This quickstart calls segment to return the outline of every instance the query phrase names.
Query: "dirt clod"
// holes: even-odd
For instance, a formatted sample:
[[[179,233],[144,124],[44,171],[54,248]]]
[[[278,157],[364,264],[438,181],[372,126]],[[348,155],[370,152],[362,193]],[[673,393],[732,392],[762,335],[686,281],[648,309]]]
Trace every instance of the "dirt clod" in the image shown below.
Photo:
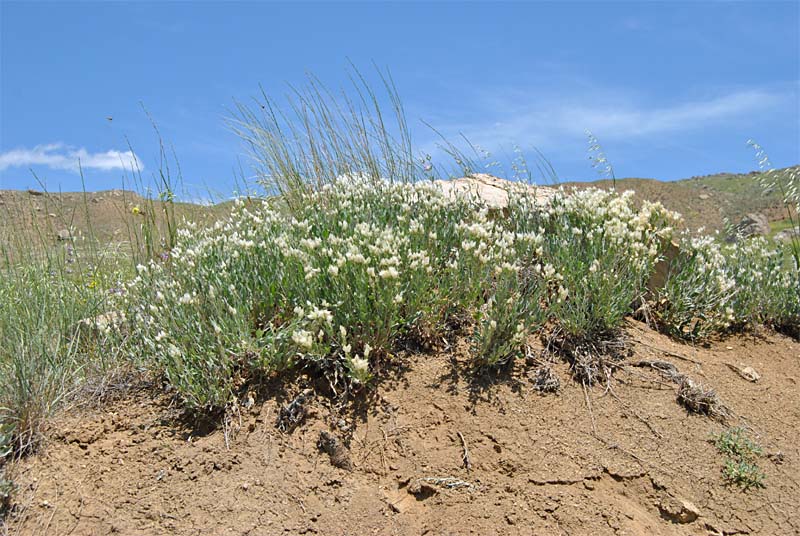
[[[348,450],[336,436],[324,430],[320,431],[319,438],[317,442],[317,446],[319,450],[329,455],[331,464],[335,467],[349,471],[352,471],[353,467]]]
[[[700,511],[694,504],[686,500],[668,496],[662,499],[659,505],[659,509],[663,517],[674,523],[684,524],[693,522],[700,517]]]

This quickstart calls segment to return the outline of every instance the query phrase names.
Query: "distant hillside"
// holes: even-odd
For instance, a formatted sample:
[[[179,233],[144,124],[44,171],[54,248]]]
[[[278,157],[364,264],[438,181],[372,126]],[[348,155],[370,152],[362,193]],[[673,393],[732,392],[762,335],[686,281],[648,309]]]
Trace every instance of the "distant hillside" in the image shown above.
[[[126,244],[140,233],[143,218],[152,217],[161,228],[164,224],[164,205],[159,201],[150,201],[133,192],[121,190],[53,194],[34,191],[0,190],[0,253],[59,244],[59,233],[68,233],[77,237],[91,235],[96,237],[101,244]],[[748,213],[759,212],[767,215],[775,232],[785,227],[785,213],[777,192],[765,193],[758,180],[758,172],[743,174],[722,173],[670,182],[665,182],[653,179],[625,178],[616,180],[618,191],[635,190],[637,200],[658,201],[683,215],[685,227],[693,231],[703,226],[707,231],[724,230],[724,219],[736,224]],[[188,203],[175,203],[174,208],[177,222],[186,218],[200,223],[213,221],[230,210],[230,203],[205,206]],[[591,187],[612,188],[611,181],[564,183],[567,187],[584,188]]]
[[[724,230],[724,222],[726,218],[732,223],[737,223],[748,213],[759,212],[765,214],[772,223],[774,229],[779,229],[786,215],[778,192],[765,193],[758,179],[758,171],[744,174],[722,173],[668,182],[651,179],[625,178],[616,180],[618,191],[634,190],[638,200],[659,201],[669,208],[682,214],[685,220],[684,224],[687,229],[694,230],[704,226],[709,231]],[[605,180],[588,183],[565,183],[578,188],[593,187],[612,188],[612,181]],[[778,173],[786,173],[789,168],[778,170]]]
[[[7,254],[14,259],[24,258],[24,253],[37,252],[65,242],[80,241],[82,237],[94,236],[101,245],[113,244],[123,246],[141,238],[143,221],[148,218],[161,228],[165,226],[164,204],[160,201],[150,201],[131,191],[115,190],[92,192],[46,193],[33,190],[0,190],[0,265]],[[174,203],[175,221],[180,222],[185,218],[201,222],[212,220],[227,209],[225,205],[209,207],[187,203]]]

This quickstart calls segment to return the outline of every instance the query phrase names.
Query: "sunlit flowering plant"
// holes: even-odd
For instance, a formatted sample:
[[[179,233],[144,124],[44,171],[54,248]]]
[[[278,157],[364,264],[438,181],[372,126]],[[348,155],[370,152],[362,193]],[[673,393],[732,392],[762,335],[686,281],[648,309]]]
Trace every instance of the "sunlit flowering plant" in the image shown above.
[[[634,208],[629,197],[596,190],[574,193],[562,192],[545,202],[528,189],[511,187],[508,215],[492,212],[478,196],[468,193],[449,199],[434,184],[399,184],[346,176],[304,196],[304,202],[289,212],[276,201],[238,203],[231,217],[206,229],[182,229],[167,261],[158,259],[140,268],[123,301],[127,319],[135,323],[132,349],[145,360],[154,361],[191,408],[219,407],[232,398],[242,379],[299,366],[325,374],[336,388],[369,384],[374,366],[420,326],[442,332],[451,316],[469,313],[475,320],[473,346],[476,362],[482,366],[500,366],[521,354],[528,337],[549,323],[577,337],[617,328],[641,291],[657,257],[662,239],[670,234],[673,216],[657,204]]]
[[[751,329],[763,324],[790,331],[795,330],[800,322],[800,278],[789,246],[774,243],[764,238],[758,237],[727,244],[712,236],[692,237],[685,235],[682,242],[682,255],[673,261],[666,284],[659,294],[655,304],[656,315],[663,329],[676,337],[694,340],[704,339],[716,334],[737,330]]]

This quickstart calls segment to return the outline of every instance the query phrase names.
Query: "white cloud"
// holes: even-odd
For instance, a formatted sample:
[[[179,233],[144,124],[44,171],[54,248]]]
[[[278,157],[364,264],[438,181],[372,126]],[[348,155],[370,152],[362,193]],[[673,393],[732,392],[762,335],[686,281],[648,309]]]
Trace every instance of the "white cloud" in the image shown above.
[[[646,138],[669,133],[685,132],[727,124],[733,121],[756,117],[760,113],[778,109],[788,100],[785,92],[752,89],[728,93],[705,99],[689,100],[666,106],[642,105],[641,98],[622,91],[599,90],[585,91],[579,95],[553,95],[534,91],[526,93],[517,91],[481,95],[476,101],[471,120],[447,123],[432,121],[448,140],[456,140],[459,134],[464,134],[470,141],[485,147],[509,146],[513,144],[532,145],[542,148],[557,148],[565,141],[584,137],[587,128],[603,140]]]
[[[143,169],[141,162],[133,151],[125,151],[109,150],[105,152],[92,153],[83,148],[77,148],[60,143],[37,145],[31,149],[19,148],[0,153],[0,171],[16,167],[31,167],[42,166],[54,169],[78,172],[80,168],[105,171],[120,169]]]
[[[733,93],[706,100],[685,102],[668,107],[638,108],[633,107],[581,108],[562,108],[558,110],[560,123],[564,125],[570,125],[570,130],[583,132],[587,128],[591,130],[603,130],[608,137],[624,138],[644,136],[677,131],[690,130],[756,113],[772,107],[780,100],[777,95],[757,90]],[[580,129],[580,122],[585,125]]]

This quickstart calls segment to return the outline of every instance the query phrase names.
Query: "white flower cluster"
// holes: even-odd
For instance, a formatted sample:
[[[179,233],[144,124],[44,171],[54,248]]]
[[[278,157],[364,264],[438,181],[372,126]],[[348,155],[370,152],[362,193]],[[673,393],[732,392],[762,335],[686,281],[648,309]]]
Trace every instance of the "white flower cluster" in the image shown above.
[[[751,327],[763,323],[778,326],[795,323],[800,319],[800,276],[788,248],[775,244],[764,238],[753,238],[730,244],[725,244],[711,236],[685,238],[685,254],[673,269],[657,305],[662,316],[662,323],[666,324],[675,335],[688,338],[704,338],[715,332],[723,331],[733,327]]]
[[[306,195],[303,205],[289,214],[279,201],[237,202],[231,216],[207,228],[180,232],[178,243],[167,257],[141,266],[124,299],[128,317],[137,323],[141,352],[156,355],[172,379],[191,390],[198,376],[193,367],[214,372],[221,383],[232,370],[242,348],[276,359],[277,350],[264,344],[288,344],[298,359],[342,359],[355,379],[369,377],[370,357],[390,350],[395,337],[417,322],[436,326],[453,306],[476,310],[492,295],[504,305],[491,308],[499,335],[518,345],[533,326],[526,318],[557,303],[569,304],[593,289],[579,286],[586,275],[615,282],[620,278],[610,271],[620,262],[636,265],[637,282],[658,254],[661,238],[669,234],[672,215],[655,203],[633,209],[629,193],[622,196],[596,190],[558,195],[543,203],[526,188],[511,188],[509,212],[506,217],[490,212],[480,198],[468,192],[447,198],[440,189],[428,184],[396,184],[349,178]],[[350,353],[352,347],[362,349],[360,356]]]

